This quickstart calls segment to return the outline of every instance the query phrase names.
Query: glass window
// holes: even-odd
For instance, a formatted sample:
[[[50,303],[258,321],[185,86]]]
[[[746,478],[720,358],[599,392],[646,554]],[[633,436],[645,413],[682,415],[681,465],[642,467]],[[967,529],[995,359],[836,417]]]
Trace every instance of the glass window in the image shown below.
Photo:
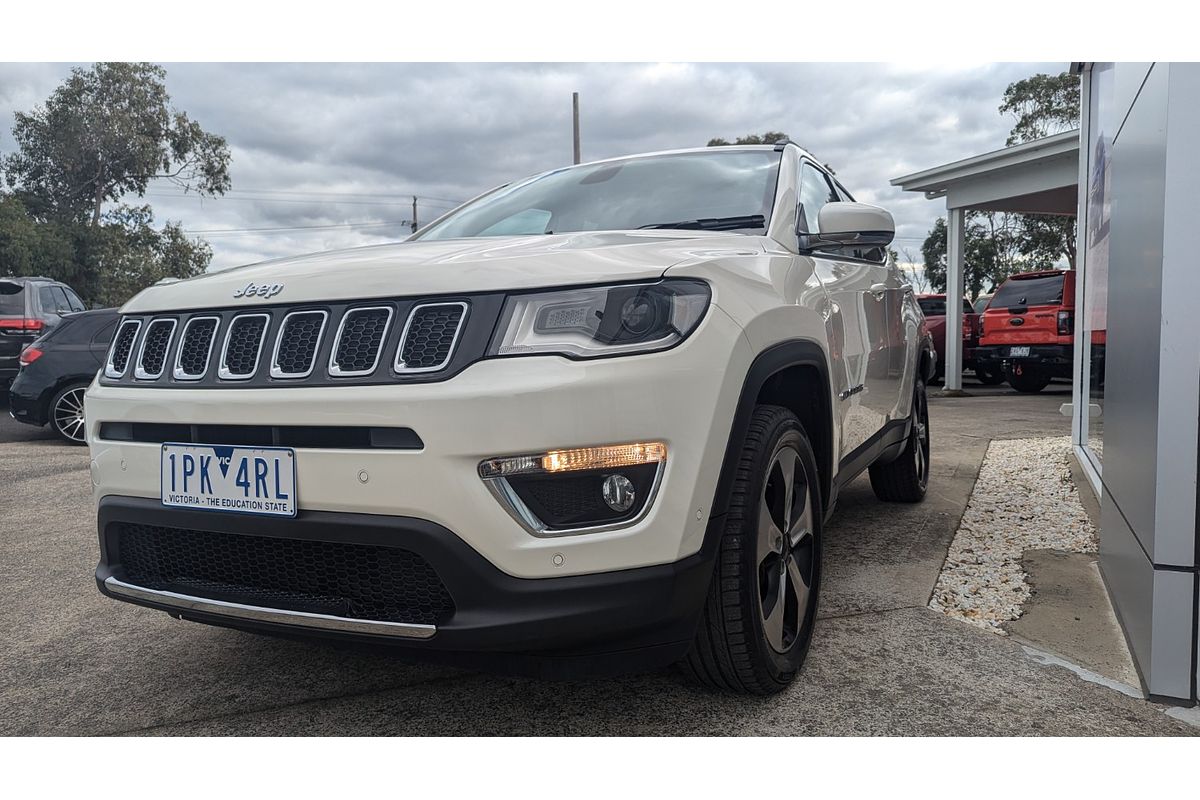
[[[62,287],[71,310],[76,312],[86,310],[86,307],[79,297],[70,288]]]
[[[39,289],[39,294],[41,309],[42,313],[58,313],[58,300],[54,295],[52,286],[41,286]]]
[[[802,169],[798,229],[808,233],[814,233],[819,232],[818,221],[818,215],[821,208],[829,202],[838,202],[839,198],[830,185],[825,175],[814,167],[806,163]]]
[[[0,279],[0,315],[13,315],[22,316],[26,313],[25,308],[25,300],[26,296],[23,284]]]
[[[918,303],[923,313],[927,316],[944,316],[946,312],[946,303],[944,298],[938,297],[923,297],[918,299]]]
[[[558,170],[493,191],[412,237],[417,240],[509,235],[531,235],[583,231],[631,230],[645,228],[707,228],[754,233],[764,233],[772,211],[781,153],[770,150],[728,150],[717,148],[707,152],[640,157]]]
[[[1015,306],[1056,305],[1063,302],[1063,274],[1031,278],[1010,278],[997,290],[990,304],[1000,308]]]

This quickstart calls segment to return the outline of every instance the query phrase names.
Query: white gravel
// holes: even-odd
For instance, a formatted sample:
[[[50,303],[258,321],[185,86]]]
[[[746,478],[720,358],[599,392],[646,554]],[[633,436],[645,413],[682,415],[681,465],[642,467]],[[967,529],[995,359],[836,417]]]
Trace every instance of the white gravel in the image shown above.
[[[929,604],[935,610],[1004,636],[1001,624],[1021,617],[1023,603],[1030,597],[1030,588],[1020,562],[1025,550],[1044,549],[1086,553],[1098,550],[1097,532],[1083,509],[1070,474],[1071,442],[1069,436],[1012,440],[995,440],[990,444],[973,491]]]

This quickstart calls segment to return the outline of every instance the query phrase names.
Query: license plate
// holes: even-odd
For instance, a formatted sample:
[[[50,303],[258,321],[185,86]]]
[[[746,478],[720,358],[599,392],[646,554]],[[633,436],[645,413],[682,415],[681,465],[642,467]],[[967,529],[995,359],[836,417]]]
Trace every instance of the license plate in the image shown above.
[[[1028,357],[1030,354],[1030,346],[1015,346],[1010,348],[1009,353],[1009,357]]]
[[[297,507],[294,451],[289,448],[178,444],[164,443],[161,450],[160,491],[162,504],[168,506],[275,516],[295,517]]]

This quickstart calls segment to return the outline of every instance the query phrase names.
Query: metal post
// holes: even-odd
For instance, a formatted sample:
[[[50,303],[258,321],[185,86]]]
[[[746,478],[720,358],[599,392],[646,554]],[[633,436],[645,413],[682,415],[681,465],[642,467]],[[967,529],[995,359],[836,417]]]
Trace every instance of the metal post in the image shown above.
[[[418,228],[418,220],[417,197],[413,195],[412,209],[411,232],[415,234]]]
[[[581,163],[580,119],[579,112],[579,93],[574,91],[572,96],[573,108],[573,144],[574,164]]]
[[[946,281],[945,372],[944,394],[962,394],[962,336],[963,314],[965,230],[965,211],[961,208],[949,208],[948,213],[948,231]]]

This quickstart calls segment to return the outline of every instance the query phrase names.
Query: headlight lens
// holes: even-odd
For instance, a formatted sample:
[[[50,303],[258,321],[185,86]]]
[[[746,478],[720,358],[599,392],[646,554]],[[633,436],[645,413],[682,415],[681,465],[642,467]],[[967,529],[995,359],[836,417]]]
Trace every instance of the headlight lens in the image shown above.
[[[653,284],[639,284],[568,289],[509,297],[499,323],[499,334],[489,352],[493,355],[559,354],[575,358],[587,358],[661,350],[671,347],[690,335],[702,319],[711,297],[709,285],[699,280],[672,279]]]

